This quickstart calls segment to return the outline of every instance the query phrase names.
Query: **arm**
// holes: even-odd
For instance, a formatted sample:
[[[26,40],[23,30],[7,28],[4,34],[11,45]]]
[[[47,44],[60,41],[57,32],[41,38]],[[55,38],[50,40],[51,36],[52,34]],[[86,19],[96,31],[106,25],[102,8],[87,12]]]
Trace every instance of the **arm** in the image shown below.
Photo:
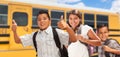
[[[90,29],[88,32],[88,36],[91,38],[89,39],[84,38],[80,35],[78,35],[77,38],[78,39],[83,42],[89,44],[93,46],[100,46],[101,44],[101,42],[99,38],[93,31],[93,30]]]
[[[118,50],[111,48],[107,46],[104,46],[103,49],[108,52],[120,55],[120,50]]]
[[[107,45],[104,45],[103,48],[105,51],[110,52],[115,54],[119,54],[120,56],[120,46],[118,42],[116,41],[118,40],[111,39],[113,40],[108,40],[111,42]]]
[[[69,35],[69,38],[70,42],[76,42],[76,40],[77,42],[76,37],[74,32],[69,26],[68,24],[66,28],[65,28]]]
[[[71,29],[73,28],[70,28],[68,24],[63,20],[63,17],[61,17],[61,20],[57,23],[59,28],[62,29],[66,30],[68,32],[69,36],[70,43],[71,42],[76,42],[77,40],[76,39],[75,32]]]
[[[90,29],[88,33],[88,37],[89,36],[91,40],[88,40],[88,44],[89,43],[92,45],[96,46],[100,46],[101,45],[101,41],[99,37],[96,35],[94,31]]]
[[[14,39],[16,43],[21,43],[21,41],[18,35],[16,29],[17,31],[17,25],[15,21],[13,19],[12,24],[12,30],[14,35]]]

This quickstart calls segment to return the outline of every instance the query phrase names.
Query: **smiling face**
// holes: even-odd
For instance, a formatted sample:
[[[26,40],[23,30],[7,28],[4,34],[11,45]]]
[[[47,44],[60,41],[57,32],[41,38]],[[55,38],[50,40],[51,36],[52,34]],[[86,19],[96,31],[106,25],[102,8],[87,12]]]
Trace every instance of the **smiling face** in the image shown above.
[[[51,23],[51,21],[46,13],[41,13],[43,14],[38,14],[37,21],[38,27],[39,25],[40,30],[44,30],[48,28],[48,27]]]
[[[67,17],[69,17],[68,21],[70,26],[72,27],[74,31],[78,28],[76,27],[79,27],[82,22],[82,17],[79,11],[77,10],[72,10],[71,12],[70,10],[69,16]]]
[[[69,16],[69,22],[70,26],[74,29],[80,24],[81,20],[77,15],[71,14]]]
[[[97,32],[98,36],[100,37],[101,41],[104,41],[108,38],[109,34],[108,28],[105,26],[100,28],[99,28]]]

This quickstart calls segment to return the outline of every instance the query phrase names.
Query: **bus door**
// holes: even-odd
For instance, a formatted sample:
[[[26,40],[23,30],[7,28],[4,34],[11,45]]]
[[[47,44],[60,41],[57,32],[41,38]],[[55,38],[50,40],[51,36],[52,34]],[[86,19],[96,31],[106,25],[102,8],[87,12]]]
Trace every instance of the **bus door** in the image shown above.
[[[11,28],[12,24],[12,20],[15,20],[17,24],[17,32],[19,36],[23,36],[22,35],[31,33],[32,17],[32,6],[28,5],[29,4],[25,4],[21,3],[23,4],[19,3],[9,3],[8,8],[8,18],[9,16],[8,20],[9,19],[8,23],[9,23]],[[11,33],[10,38],[10,49],[23,49],[23,46],[20,44],[15,43],[13,35],[13,33],[11,30],[10,35]]]

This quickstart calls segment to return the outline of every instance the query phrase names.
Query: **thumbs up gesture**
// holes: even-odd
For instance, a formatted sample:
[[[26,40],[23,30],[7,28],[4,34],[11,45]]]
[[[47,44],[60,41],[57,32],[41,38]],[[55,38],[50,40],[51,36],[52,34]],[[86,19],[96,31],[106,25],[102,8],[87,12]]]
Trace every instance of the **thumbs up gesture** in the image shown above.
[[[17,26],[17,22],[16,24],[15,20],[12,20],[12,31],[15,32],[16,32]]]
[[[63,16],[64,15],[62,15],[59,22],[57,24],[60,29],[66,29],[68,26],[68,24],[64,21]]]

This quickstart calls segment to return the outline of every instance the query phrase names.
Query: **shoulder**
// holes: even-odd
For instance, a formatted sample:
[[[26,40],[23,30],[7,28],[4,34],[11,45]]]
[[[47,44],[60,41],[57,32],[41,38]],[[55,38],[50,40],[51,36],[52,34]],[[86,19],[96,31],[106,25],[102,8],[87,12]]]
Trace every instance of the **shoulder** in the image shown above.
[[[56,28],[54,29],[58,32],[56,33],[63,32],[63,30]]]
[[[64,31],[62,29],[56,28],[54,29],[57,31]]]
[[[113,39],[110,39],[108,43],[110,44],[106,45],[112,48],[119,49],[120,49],[120,45],[117,40]]]
[[[20,39],[23,40],[28,40],[32,39],[35,32],[30,33],[32,34],[27,34],[20,36]]]
[[[35,32],[31,32],[33,33],[22,35],[25,36],[32,36],[36,33]]]
[[[83,28],[92,29],[92,27],[87,25],[84,25],[82,26]]]
[[[107,42],[105,43],[110,44],[119,44],[117,40],[115,39],[109,39],[105,41]]]
[[[67,32],[64,30],[56,28],[56,31],[60,38],[61,37],[68,36],[68,32]]]
[[[109,41],[112,43],[118,42],[117,43],[119,42],[115,39],[111,39]]]
[[[36,32],[32,32],[31,35],[34,36],[35,35],[36,36],[39,31],[34,31]]]
[[[82,25],[81,27],[82,31],[87,31],[87,33],[90,29],[93,30],[93,28],[87,25]]]
[[[68,33],[66,31],[61,29],[56,28],[54,29],[58,32],[56,33]]]

